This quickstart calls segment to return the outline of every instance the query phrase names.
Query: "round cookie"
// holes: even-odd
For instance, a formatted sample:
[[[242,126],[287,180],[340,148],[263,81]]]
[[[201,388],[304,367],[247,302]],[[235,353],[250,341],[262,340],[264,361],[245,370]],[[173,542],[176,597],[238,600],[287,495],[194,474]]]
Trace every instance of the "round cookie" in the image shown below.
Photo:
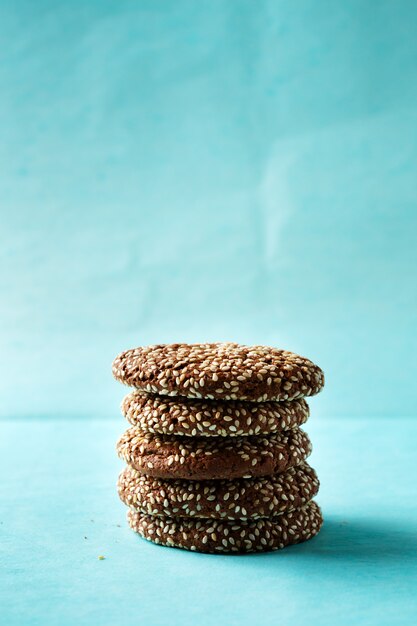
[[[120,498],[127,506],[153,516],[172,517],[225,519],[229,520],[269,518],[305,505],[318,493],[319,483],[315,470],[305,463],[270,477],[246,479],[201,481],[173,480],[164,480],[143,475],[128,466],[120,474],[118,482],[118,490]]]
[[[270,519],[229,521],[217,520],[164,518],[151,516],[131,509],[128,513],[128,522],[131,528],[144,538],[155,543],[171,547],[176,547],[194,551],[214,553],[264,552],[281,549],[288,545],[299,543],[308,540],[317,534],[321,527],[323,520],[319,506],[313,501],[303,507]]]
[[[257,401],[284,401],[317,394],[324,386],[324,376],[322,370],[309,360],[288,351],[262,346],[245,346],[234,343],[203,343],[201,344],[162,344],[128,350],[120,354],[113,362],[113,376],[124,384],[141,389],[146,392],[173,396],[177,395],[194,398]]]
[[[151,395],[137,390],[130,393],[123,399],[121,407],[123,414],[131,424],[146,432],[191,436],[234,436],[268,434],[293,428],[306,422],[309,415],[309,408],[304,399],[295,400],[291,402],[274,402],[252,403],[241,401],[202,400],[186,398],[181,399],[165,396]]]
[[[300,429],[296,429],[268,436],[249,437],[191,438],[145,433],[133,427],[127,430],[118,441],[117,446],[118,455],[128,464],[141,473],[160,478],[182,478],[190,480],[229,479],[266,476],[285,471],[290,467],[298,465],[311,453],[311,443],[306,433]]]

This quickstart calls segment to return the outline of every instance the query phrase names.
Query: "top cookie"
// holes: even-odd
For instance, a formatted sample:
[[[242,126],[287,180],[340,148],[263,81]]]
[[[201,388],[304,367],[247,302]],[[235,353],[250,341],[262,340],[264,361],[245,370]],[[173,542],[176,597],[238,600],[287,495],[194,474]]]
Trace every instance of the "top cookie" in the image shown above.
[[[118,381],[149,393],[197,398],[232,400],[243,400],[257,402],[272,401],[286,401],[316,394],[321,390],[324,384],[324,375],[321,369],[309,360],[288,351],[262,346],[246,346],[233,343],[204,343],[200,344],[161,344],[127,350],[116,357],[113,363],[113,375]]]

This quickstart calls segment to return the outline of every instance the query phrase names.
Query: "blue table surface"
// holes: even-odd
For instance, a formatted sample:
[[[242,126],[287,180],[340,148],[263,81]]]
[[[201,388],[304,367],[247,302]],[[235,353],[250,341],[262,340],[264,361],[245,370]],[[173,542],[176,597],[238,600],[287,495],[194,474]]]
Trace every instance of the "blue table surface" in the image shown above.
[[[169,625],[295,625],[407,625],[416,623],[417,525],[416,450],[417,420],[404,418],[319,420],[312,417],[306,426],[315,447],[310,463],[317,469],[322,485],[318,500],[324,511],[325,523],[320,535],[311,541],[275,553],[237,556],[203,555],[149,544],[129,530],[125,521],[125,511],[116,494],[115,480],[122,465],[115,455],[114,442],[124,426],[122,420],[48,420],[6,421],[0,424],[0,462],[1,468],[0,527],[1,539],[0,622],[5,625],[146,624],[150,626]]]

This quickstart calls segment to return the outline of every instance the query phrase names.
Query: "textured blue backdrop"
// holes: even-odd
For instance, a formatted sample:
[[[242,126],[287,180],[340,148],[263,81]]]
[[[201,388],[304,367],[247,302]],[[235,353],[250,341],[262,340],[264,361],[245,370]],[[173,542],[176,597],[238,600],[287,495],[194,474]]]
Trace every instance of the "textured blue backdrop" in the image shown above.
[[[318,416],[416,414],[414,382],[416,305],[417,79],[416,2],[301,0],[176,2],[91,0],[86,2],[0,0],[0,104],[1,308],[0,416],[116,416],[123,390],[110,380],[110,363],[117,352],[133,345],[176,340],[227,340],[283,346],[314,358],[327,372],[328,388],[313,404]]]

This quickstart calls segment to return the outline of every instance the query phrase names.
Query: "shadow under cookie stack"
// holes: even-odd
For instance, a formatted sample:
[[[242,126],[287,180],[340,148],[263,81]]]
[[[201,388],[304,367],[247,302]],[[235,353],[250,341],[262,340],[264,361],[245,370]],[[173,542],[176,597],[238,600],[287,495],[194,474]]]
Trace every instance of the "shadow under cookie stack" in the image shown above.
[[[158,544],[203,552],[231,553],[275,550],[310,539],[319,532],[322,524],[321,510],[312,499],[318,492],[319,482],[315,471],[305,462],[312,450],[308,435],[299,427],[308,419],[309,409],[304,397],[318,393],[324,385],[323,371],[309,360],[287,351],[261,346],[248,347],[232,343],[157,345],[132,349],[120,354],[113,363],[113,374],[117,380],[135,389],[122,400],[122,412],[131,425],[117,443],[118,454],[128,464],[119,477],[118,489],[121,500],[129,507],[128,520],[130,527],[144,538]]]

